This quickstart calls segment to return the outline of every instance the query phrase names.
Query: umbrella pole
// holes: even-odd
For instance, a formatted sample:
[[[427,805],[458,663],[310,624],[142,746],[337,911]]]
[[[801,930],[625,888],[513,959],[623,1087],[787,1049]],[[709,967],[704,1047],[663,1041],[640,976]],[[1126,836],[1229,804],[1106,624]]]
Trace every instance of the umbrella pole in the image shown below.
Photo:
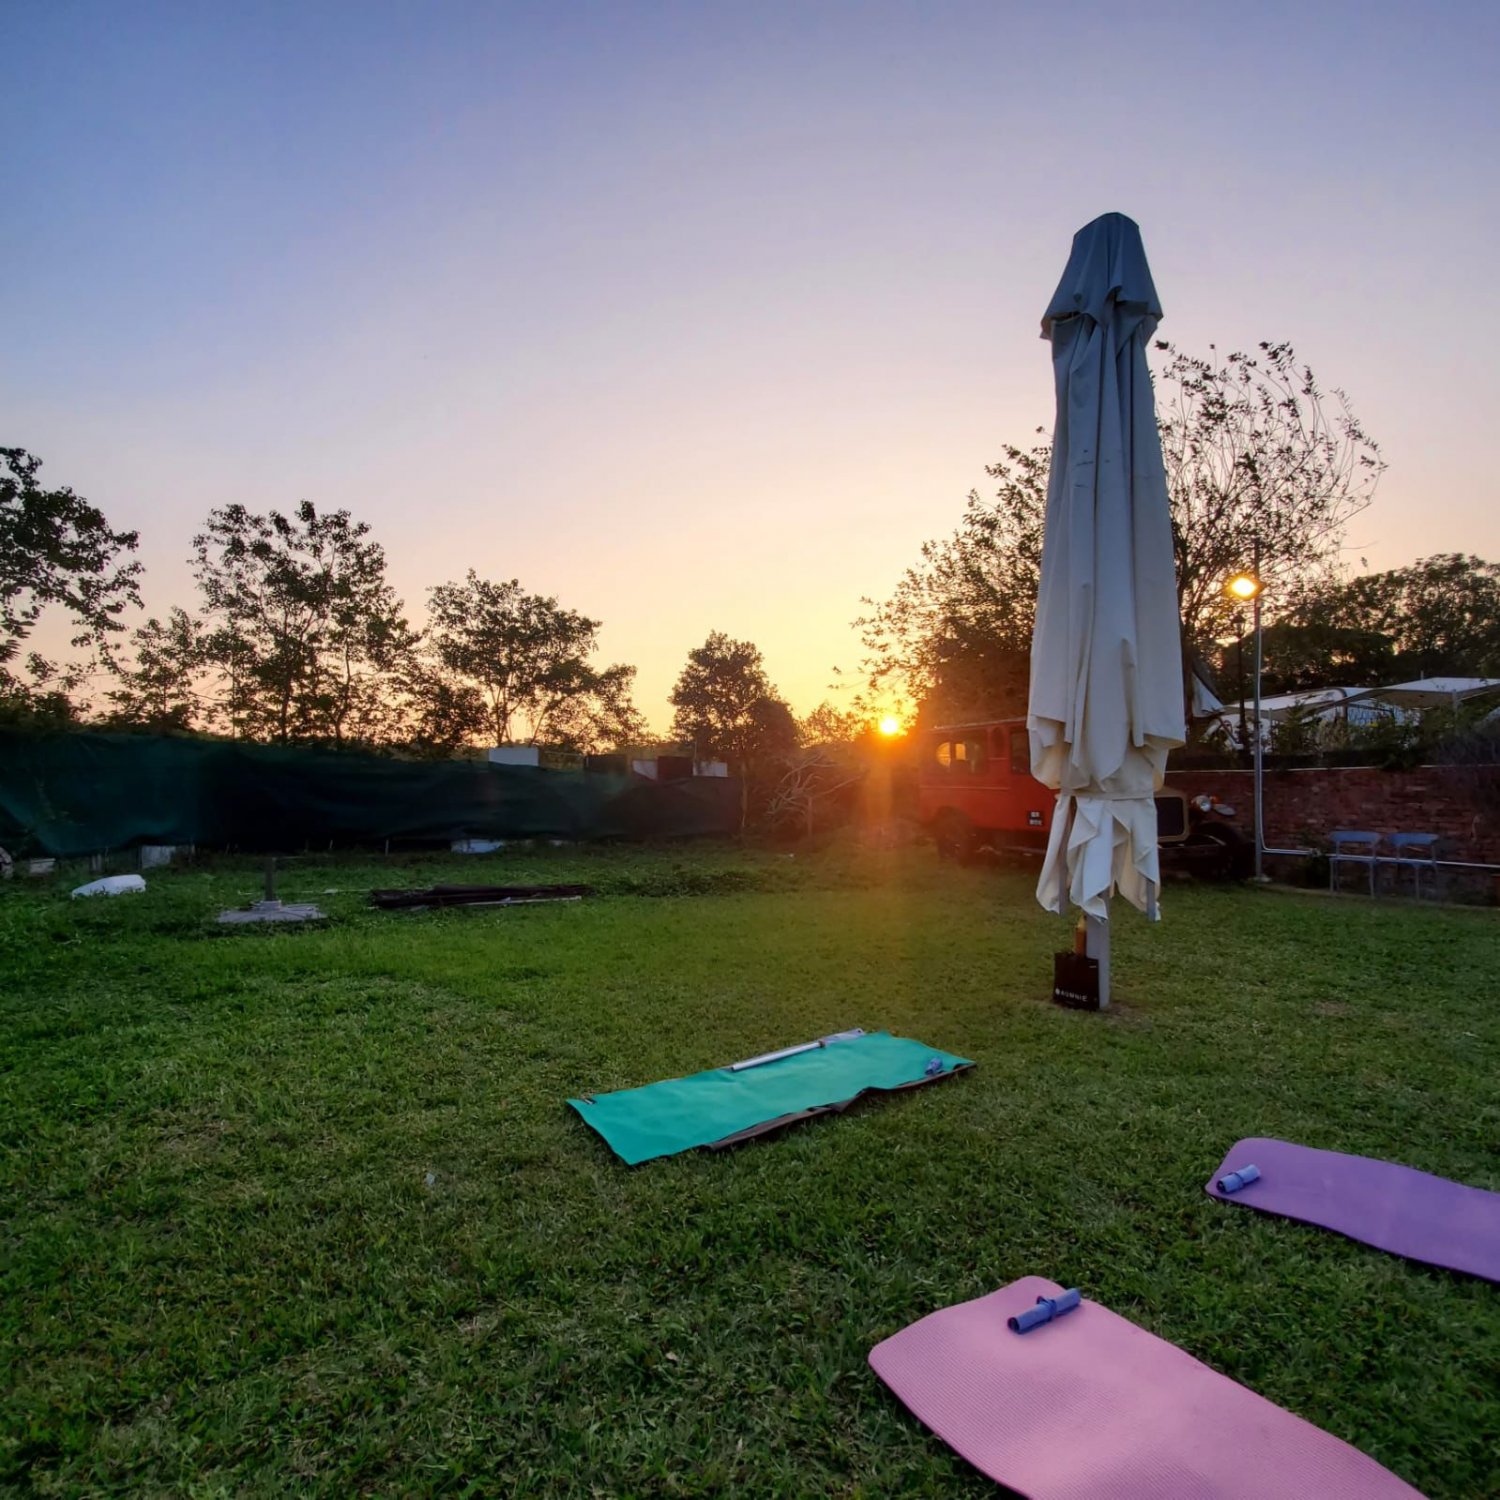
[[[1098,961],[1099,1007],[1102,1011],[1110,1006],[1110,954],[1109,921],[1089,915],[1086,919],[1086,955]]]

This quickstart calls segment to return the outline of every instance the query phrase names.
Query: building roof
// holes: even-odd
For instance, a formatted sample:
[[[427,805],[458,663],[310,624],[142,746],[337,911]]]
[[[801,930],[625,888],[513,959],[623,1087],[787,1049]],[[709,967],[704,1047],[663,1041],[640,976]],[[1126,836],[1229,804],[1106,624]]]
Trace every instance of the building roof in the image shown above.
[[[1263,696],[1261,700],[1262,717],[1279,718],[1298,710],[1312,708],[1330,708],[1369,697],[1375,690],[1357,687],[1331,687],[1282,694]],[[1224,704],[1224,713],[1238,717],[1240,704]]]
[[[1436,707],[1455,706],[1460,702],[1494,693],[1500,693],[1500,678],[1460,677],[1430,677],[1370,690],[1365,696],[1398,706],[1413,707]]]
[[[1445,707],[1488,695],[1500,695],[1500,678],[1456,677],[1432,677],[1381,687],[1336,687],[1265,696],[1261,701],[1262,715],[1274,719],[1310,709],[1326,710],[1359,703],[1371,709]],[[1225,715],[1238,716],[1239,704],[1225,705]]]

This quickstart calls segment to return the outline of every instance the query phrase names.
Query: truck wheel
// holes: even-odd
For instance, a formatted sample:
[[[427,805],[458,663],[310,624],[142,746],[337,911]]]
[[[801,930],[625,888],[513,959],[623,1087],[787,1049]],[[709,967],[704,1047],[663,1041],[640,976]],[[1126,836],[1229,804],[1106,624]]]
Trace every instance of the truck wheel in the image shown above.
[[[947,812],[938,819],[934,831],[935,844],[939,858],[965,864],[971,862],[977,847],[977,835],[972,823],[963,813]]]

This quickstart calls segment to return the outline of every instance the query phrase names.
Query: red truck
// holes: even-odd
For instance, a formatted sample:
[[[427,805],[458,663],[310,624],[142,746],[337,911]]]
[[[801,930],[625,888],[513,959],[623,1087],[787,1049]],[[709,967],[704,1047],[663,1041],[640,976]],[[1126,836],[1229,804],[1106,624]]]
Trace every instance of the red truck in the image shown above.
[[[917,787],[919,816],[933,837],[940,856],[966,862],[981,849],[1041,855],[1046,848],[1057,795],[1031,776],[1029,739],[1023,717],[934,727],[920,736]],[[1185,793],[1165,785],[1155,796],[1163,869],[1182,869],[1208,878],[1240,878],[1249,873],[1250,848],[1228,821],[1215,821],[1234,812],[1210,797],[1189,800]]]

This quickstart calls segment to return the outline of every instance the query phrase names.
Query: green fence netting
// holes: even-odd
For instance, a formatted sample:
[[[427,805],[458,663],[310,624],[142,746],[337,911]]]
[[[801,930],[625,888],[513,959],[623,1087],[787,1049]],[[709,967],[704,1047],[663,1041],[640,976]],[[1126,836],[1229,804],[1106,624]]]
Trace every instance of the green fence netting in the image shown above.
[[[161,737],[94,733],[37,735],[0,733],[0,842],[14,855],[74,856],[142,844],[192,844],[260,850],[297,849],[309,843],[353,845],[393,840],[429,842],[466,838],[644,838],[722,835],[736,832],[740,818],[740,783],[728,778],[695,778],[660,783],[638,776],[501,766],[477,761],[413,762],[355,753]]]

